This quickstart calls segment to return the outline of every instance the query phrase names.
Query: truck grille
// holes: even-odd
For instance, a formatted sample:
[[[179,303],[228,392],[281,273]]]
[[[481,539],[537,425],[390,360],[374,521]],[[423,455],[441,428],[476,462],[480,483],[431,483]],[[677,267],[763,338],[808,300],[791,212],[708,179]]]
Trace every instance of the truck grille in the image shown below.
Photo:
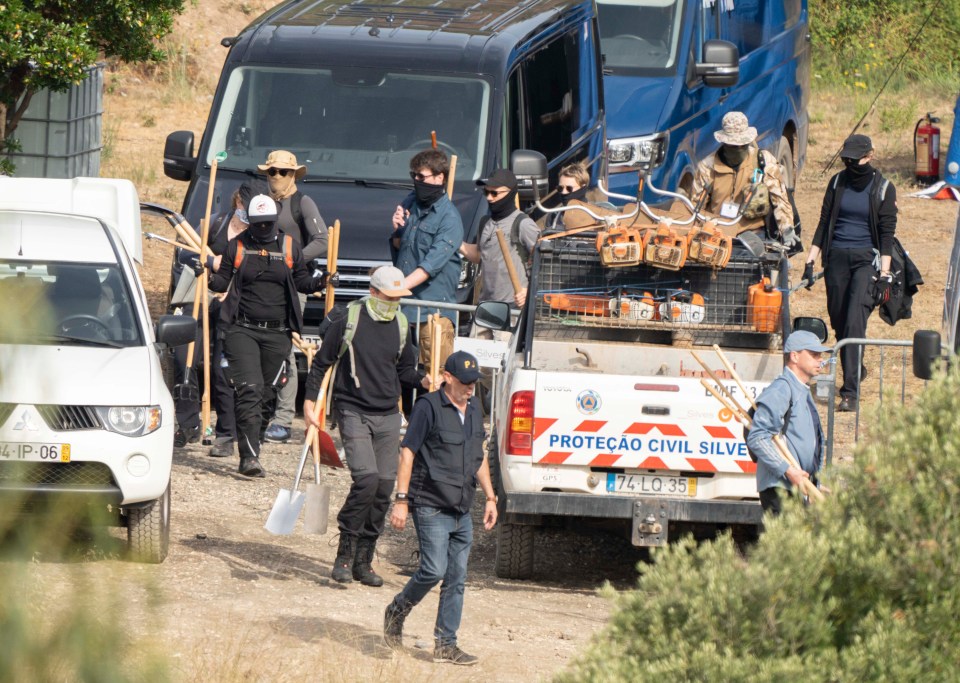
[[[10,415],[15,407],[15,404],[9,403],[0,403],[0,426],[2,426]]]
[[[58,431],[69,431],[101,429],[102,424],[94,408],[89,406],[41,405],[35,406],[50,429]]]
[[[85,487],[96,488],[111,487],[116,486],[109,467],[103,463],[83,462],[59,463],[9,462],[0,462],[0,487],[15,485],[36,485]]]
[[[683,340],[696,344],[732,343],[734,337],[741,346],[775,347],[780,334],[781,306],[748,307],[749,288],[762,281],[763,263],[751,258],[733,259],[721,270],[689,262],[679,271],[666,270],[642,263],[638,266],[610,268],[601,264],[594,240],[562,238],[541,244],[536,280],[537,336],[604,338],[620,341],[639,341],[668,344]],[[679,315],[670,316],[672,300],[674,306],[683,300],[674,298],[680,290],[700,295],[703,300],[699,310],[689,308]],[[612,331],[606,336],[602,327]]]

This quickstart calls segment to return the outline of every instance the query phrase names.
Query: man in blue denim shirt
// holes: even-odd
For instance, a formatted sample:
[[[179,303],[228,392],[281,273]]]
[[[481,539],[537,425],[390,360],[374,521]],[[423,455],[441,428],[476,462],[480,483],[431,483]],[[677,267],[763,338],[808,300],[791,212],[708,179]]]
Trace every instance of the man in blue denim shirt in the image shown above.
[[[808,387],[809,381],[820,372],[822,354],[830,350],[810,331],[794,331],[784,345],[784,353],[787,357],[785,370],[759,395],[752,427],[747,438],[747,445],[757,456],[757,485],[763,510],[778,515],[782,509],[781,489],[790,490],[801,485],[802,479],[815,479],[821,467],[824,440],[819,416]],[[800,468],[790,465],[779,455],[772,438],[782,433],[788,447]]]
[[[429,149],[416,154],[410,161],[411,177],[414,182],[414,192],[402,205],[398,205],[392,219],[393,231],[390,241],[393,261],[405,276],[404,288],[412,290],[414,299],[452,303],[456,303],[456,292],[461,270],[459,248],[463,241],[463,227],[459,213],[445,191],[446,182],[449,172],[449,163],[445,153],[437,149]],[[420,318],[420,361],[427,366],[430,340],[426,317],[440,309],[403,306],[402,312],[414,324]],[[442,310],[442,337],[439,363],[443,364],[452,351],[454,331],[455,311]]]

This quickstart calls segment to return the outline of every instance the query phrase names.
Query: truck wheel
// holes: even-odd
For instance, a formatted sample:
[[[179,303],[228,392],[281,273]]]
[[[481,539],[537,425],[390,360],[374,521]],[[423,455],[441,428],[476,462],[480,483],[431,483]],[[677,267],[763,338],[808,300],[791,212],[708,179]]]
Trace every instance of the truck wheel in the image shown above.
[[[784,171],[783,177],[784,183],[787,188],[795,188],[794,166],[792,149],[788,137],[782,136],[779,143],[777,153],[777,159],[779,164]]]
[[[131,558],[136,561],[150,563],[161,563],[166,558],[169,548],[171,497],[170,483],[161,497],[142,507],[128,508],[127,515],[128,545]]]
[[[533,574],[534,556],[534,540],[535,526],[500,523],[498,526],[495,570],[497,576],[501,578],[523,580],[531,578]]]

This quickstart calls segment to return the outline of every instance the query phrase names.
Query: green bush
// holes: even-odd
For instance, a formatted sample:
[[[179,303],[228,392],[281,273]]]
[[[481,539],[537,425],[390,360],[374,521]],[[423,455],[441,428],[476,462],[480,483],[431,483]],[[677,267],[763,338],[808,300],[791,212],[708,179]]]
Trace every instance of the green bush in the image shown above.
[[[825,504],[806,508],[793,503],[781,517],[769,522],[765,533],[744,559],[728,536],[700,545],[684,540],[657,554],[655,564],[642,567],[637,590],[611,595],[617,606],[608,626],[596,636],[588,652],[560,677],[560,681],[679,680],[767,681],[960,680],[960,551],[960,371],[932,382],[914,405],[901,411],[886,410],[874,431],[882,437],[862,445]]]
[[[922,2],[912,0],[809,0],[809,10],[815,74],[823,83],[848,85],[854,88],[872,89],[880,84],[894,68],[902,52],[908,51],[902,67],[893,80],[894,85],[912,81],[924,82],[941,74],[956,74],[960,68],[960,53],[955,49],[960,37],[960,4],[954,0]],[[909,44],[934,5],[939,5],[916,44]]]

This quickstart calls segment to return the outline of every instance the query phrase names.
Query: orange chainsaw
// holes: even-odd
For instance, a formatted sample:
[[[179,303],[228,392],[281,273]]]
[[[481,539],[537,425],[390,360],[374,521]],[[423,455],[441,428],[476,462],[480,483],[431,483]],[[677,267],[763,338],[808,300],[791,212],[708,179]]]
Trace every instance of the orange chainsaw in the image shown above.
[[[687,235],[688,258],[692,261],[709,265],[716,269],[724,268],[730,260],[732,249],[732,238],[719,230],[713,222],[708,221],[701,227],[693,227]]]
[[[642,258],[642,242],[640,232],[634,228],[614,227],[607,231],[602,231],[597,234],[596,245],[602,265],[609,267],[623,267],[640,265]]]
[[[673,227],[661,226],[654,230],[646,231],[642,239],[643,251],[643,261],[653,266],[670,270],[680,270],[687,260],[687,242]]]

